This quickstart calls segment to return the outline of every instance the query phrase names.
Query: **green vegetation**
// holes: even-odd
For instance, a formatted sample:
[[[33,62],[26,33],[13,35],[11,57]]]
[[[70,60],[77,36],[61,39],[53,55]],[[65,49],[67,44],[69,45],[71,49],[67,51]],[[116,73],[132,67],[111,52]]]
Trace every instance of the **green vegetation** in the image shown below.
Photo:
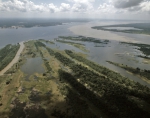
[[[111,41],[107,40],[104,40],[104,41],[90,37],[79,36],[75,37],[67,36],[69,37],[65,36],[59,36],[59,38],[67,40],[79,41],[83,41],[97,43],[107,44]]]
[[[15,56],[20,46],[19,44],[15,45],[8,44],[8,45],[5,46],[5,47],[0,50],[0,70],[4,69],[13,59]]]
[[[130,33],[145,34],[150,35],[150,23],[135,23],[131,24],[126,24],[112,25],[103,26],[99,26],[91,27],[94,29],[108,31],[120,32],[129,33]],[[105,29],[110,27],[129,27],[138,28],[136,29],[124,30],[110,29]],[[141,29],[142,30],[137,30],[137,29]]]
[[[55,44],[54,42],[50,41],[46,41],[46,43]]]
[[[74,65],[74,61],[73,61],[59,53],[60,52],[56,52],[55,54],[55,58],[56,58],[66,66],[72,66],[73,63]]]
[[[54,56],[54,54],[55,54],[53,50],[47,47],[46,48],[50,55]]]
[[[143,70],[138,67],[136,68],[130,67],[126,65],[121,64],[109,61],[106,61],[109,63],[122,68],[132,73],[140,76],[143,77],[148,78],[146,79],[150,80],[150,70],[146,70],[146,69]]]
[[[142,92],[135,95],[135,90],[130,90],[117,84],[107,80],[108,79],[101,78],[93,73],[88,71],[87,69],[82,67],[83,66],[78,65],[78,67],[76,67],[78,73],[80,72],[80,76],[79,74],[77,75],[76,74],[73,76],[70,74],[61,70],[59,70],[59,72],[61,79],[67,81],[73,88],[79,92],[80,96],[85,97],[97,107],[103,111],[103,113],[107,114],[108,116],[109,117],[114,118],[118,117],[122,118],[123,117],[142,117],[142,115],[146,117],[149,117],[150,115],[148,109],[145,112],[143,109],[136,106],[134,106],[142,99],[141,95],[145,97],[145,94],[142,95]],[[79,76],[82,80],[82,81],[86,82],[88,86],[102,94],[103,95],[99,96],[89,89],[89,87],[85,87],[84,85],[77,81],[77,77],[76,76]],[[144,100],[148,101],[148,94],[147,92],[146,96],[147,96]],[[93,75],[89,77],[90,74],[92,74]],[[133,99],[133,96],[135,96],[135,99]],[[139,101],[136,101],[137,98]],[[93,83],[93,87],[92,85]]]
[[[71,51],[69,50],[65,50],[65,51],[68,55],[74,59],[78,60],[78,61],[83,63],[94,70],[95,70],[100,73],[107,76],[108,77],[113,79],[115,80],[119,79],[117,80],[121,82],[120,79],[124,79],[124,77],[123,77],[119,74],[112,71],[108,69],[93,62],[84,58],[84,57],[77,55]]]
[[[76,43],[62,40],[57,40],[57,42],[65,43],[71,45],[72,45],[77,48],[78,48],[83,51],[87,52],[89,51],[85,48],[84,44]]]
[[[39,51],[42,58],[44,62],[45,67],[46,67],[48,72],[52,71],[52,69],[49,64],[49,62],[45,59],[43,54],[42,53],[39,49],[39,47],[45,47],[46,45],[38,41],[34,43],[37,49],[37,51]]]
[[[80,93],[80,95],[86,98],[96,106],[101,109],[102,107],[104,111],[104,112],[110,115],[108,116],[111,117],[136,117],[144,115],[144,116],[149,117],[150,115],[149,111],[147,109],[139,107],[138,105],[141,100],[143,100],[148,105],[150,104],[149,97],[150,90],[146,87],[145,87],[126,78],[125,78],[118,74],[108,69],[95,64],[94,63],[74,54],[76,53],[70,54],[68,54],[73,52],[67,50],[66,49],[66,53],[74,58],[79,60],[80,59],[81,61],[95,70],[103,73],[103,74],[107,75],[107,78],[104,77],[99,75],[85,67],[81,65],[76,64],[75,62],[70,59],[59,53],[58,52],[54,53],[56,59],[57,59],[62,62],[65,66],[69,66],[73,72],[72,75],[61,70],[59,70],[60,80],[65,80],[75,89]],[[72,55],[76,55],[73,57]],[[126,103],[126,105],[123,104]],[[133,98],[134,95],[134,100]]]
[[[49,53],[66,66],[70,67],[71,71],[72,69],[72,74],[65,72],[62,70],[58,71],[61,82],[63,80],[71,85],[83,98],[87,98],[90,102],[100,109],[102,109],[103,113],[108,114],[109,114],[109,117],[136,117],[144,115],[144,116],[149,117],[150,115],[149,109],[146,108],[148,107],[140,107],[143,106],[146,104],[146,106],[150,106],[149,95],[150,97],[150,90],[145,86],[143,86],[138,83],[133,82],[117,73],[114,72],[106,68],[88,60],[81,56],[80,56],[73,52],[69,50],[65,50],[66,54],[70,56],[72,58],[78,61],[83,63],[83,65],[80,65],[74,62],[74,61],[58,52],[56,52],[51,49],[46,47]],[[106,77],[100,75],[97,73],[100,73],[106,76]],[[137,71],[136,72],[140,70],[142,72],[139,68],[135,70]],[[89,68],[91,68],[96,71],[93,71]],[[125,102],[128,105],[124,105]],[[130,108],[128,107],[126,106],[130,106]],[[142,103],[140,102],[143,101]]]
[[[55,44],[54,42],[49,40],[39,39],[39,41],[42,41],[46,43]]]
[[[50,66],[48,61],[46,60],[48,59],[45,59],[41,51],[40,50],[40,54],[44,62],[44,64],[48,72],[52,71],[52,68]]]
[[[39,51],[38,46],[42,47],[46,47],[46,45],[39,41],[37,41],[33,44],[35,44],[37,51],[38,49]]]
[[[37,117],[42,117],[46,118],[50,117],[67,118],[73,117],[74,118],[80,117],[91,118],[97,118],[106,116],[112,118],[125,118],[129,117],[134,118],[140,117],[149,118],[150,116],[150,89],[147,87],[123,77],[119,74],[110,70],[91,61],[80,55],[80,53],[76,53],[70,50],[63,51],[56,49],[52,49],[48,47],[41,41],[30,41],[26,43],[24,51],[21,56],[22,62],[17,62],[21,65],[25,61],[27,56],[31,57],[27,52],[35,52],[36,56],[42,57],[44,66],[48,73],[35,73],[27,78],[30,78],[27,80],[25,79],[26,75],[18,68],[13,75],[4,75],[0,81],[0,93],[1,91],[0,100],[0,110],[6,112],[6,114],[0,114],[0,117]],[[136,71],[143,72],[138,67]],[[14,107],[9,108],[12,103]],[[149,71],[146,72],[149,73]]]
[[[70,41],[58,40],[57,41],[57,42],[66,43],[72,45],[76,45],[74,44],[79,45],[85,46],[83,45],[85,44],[71,42]]]
[[[133,83],[130,84],[130,81],[127,79],[122,80],[123,82],[122,84],[128,85],[133,88],[131,89],[129,89],[121,85],[114,80],[112,81],[111,82],[109,78],[105,78],[101,76],[100,76],[92,71],[88,70],[87,68],[80,65],[74,64],[70,59],[69,63],[65,63],[68,61],[65,56],[63,60],[62,58],[63,56],[60,54],[58,54],[62,56],[59,56],[55,57],[63,62],[63,63],[68,65],[69,66],[70,66],[74,73],[72,77],[70,74],[62,73],[60,70],[60,74],[61,80],[64,79],[68,81],[81,95],[85,97],[98,107],[102,107],[106,113],[110,115],[110,117],[124,117],[122,116],[128,117],[132,115],[135,116],[134,117],[139,115],[135,114],[133,115],[134,104],[138,104],[139,103],[132,102],[130,96],[135,95],[136,93],[136,97],[139,99],[143,99],[150,103],[150,101],[147,101],[147,97],[149,96],[149,92],[148,88],[142,88],[146,93],[144,94],[140,92],[140,93],[134,92],[140,90],[141,90],[141,88],[138,84],[132,85]],[[144,111],[137,107],[136,110],[140,112],[137,112],[144,115],[147,114],[148,117],[149,115],[148,111]],[[96,91],[101,97],[96,96],[92,91]],[[130,107],[131,108],[128,108],[122,104],[127,103]],[[80,78],[80,82],[82,83],[81,85],[78,81],[77,83],[77,78]],[[138,89],[134,89],[134,86],[138,86],[139,87]],[[86,82],[86,87],[82,85],[85,85]],[[145,95],[147,96],[145,99]],[[123,116],[121,115],[124,114]],[[119,100],[119,104],[118,102]],[[118,111],[119,109],[119,113]]]
[[[143,54],[146,54],[144,55],[149,56],[150,54],[150,45],[148,44],[144,44],[134,43],[120,42],[122,44],[126,44],[139,47],[139,48],[136,49],[141,50],[139,51],[143,52]]]

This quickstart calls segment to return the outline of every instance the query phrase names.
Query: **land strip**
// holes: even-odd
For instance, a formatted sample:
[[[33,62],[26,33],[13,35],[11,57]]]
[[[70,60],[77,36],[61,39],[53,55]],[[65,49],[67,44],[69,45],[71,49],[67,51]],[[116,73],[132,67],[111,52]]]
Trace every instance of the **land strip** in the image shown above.
[[[20,42],[19,45],[20,43],[20,47],[18,51],[17,52],[17,53],[14,58],[4,69],[0,71],[0,75],[2,75],[8,70],[16,63],[17,63],[17,62],[19,59],[20,55],[24,48],[24,42]]]

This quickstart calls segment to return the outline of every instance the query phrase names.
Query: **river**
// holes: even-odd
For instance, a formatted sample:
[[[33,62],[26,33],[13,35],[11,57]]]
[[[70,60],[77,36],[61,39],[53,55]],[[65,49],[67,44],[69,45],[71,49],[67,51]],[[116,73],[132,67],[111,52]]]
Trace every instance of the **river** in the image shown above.
[[[149,84],[137,77],[128,73],[124,70],[120,68],[113,65],[107,63],[106,60],[113,61],[118,63],[122,63],[134,67],[139,67],[143,69],[150,69],[150,68],[149,64],[147,64],[143,63],[143,59],[135,56],[134,55],[142,53],[134,48],[136,47],[125,45],[120,45],[119,41],[139,42],[144,43],[150,44],[150,36],[145,35],[141,34],[133,34],[117,32],[117,33],[113,32],[97,30],[90,28],[93,26],[110,24],[114,24],[129,23],[129,21],[125,22],[124,21],[118,22],[112,21],[108,22],[100,21],[91,21],[93,22],[79,23],[69,23],[64,25],[45,27],[35,27],[29,28],[9,29],[0,29],[0,48],[7,44],[13,43],[11,44],[17,43],[22,41],[26,41],[31,39],[35,40],[38,39],[42,39],[51,40],[58,37],[59,36],[71,36],[80,35],[85,36],[92,37],[103,40],[106,39],[110,40],[110,43],[106,45],[98,47],[95,46],[98,44],[86,42],[78,42],[85,44],[86,48],[87,48],[91,51],[85,53],[88,55],[88,59],[89,59],[99,64],[109,68],[119,73],[121,73],[121,75],[125,76],[133,80],[149,87],[150,87],[150,84]],[[52,48],[55,48],[63,50],[68,49],[74,50],[78,52],[82,52],[83,54],[83,51],[71,46],[57,42],[56,43],[55,45],[51,44],[48,45]],[[122,55],[117,55],[117,54],[121,54]]]

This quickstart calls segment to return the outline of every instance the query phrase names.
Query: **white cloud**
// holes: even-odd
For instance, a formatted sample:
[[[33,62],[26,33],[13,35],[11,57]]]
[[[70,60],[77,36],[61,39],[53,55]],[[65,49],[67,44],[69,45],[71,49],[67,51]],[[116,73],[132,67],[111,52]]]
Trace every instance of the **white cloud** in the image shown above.
[[[115,13],[116,11],[116,10],[113,5],[105,3],[101,4],[98,8],[98,9],[100,12],[109,13]]]
[[[146,1],[140,4],[140,6],[142,11],[145,12],[145,11],[150,13],[150,1]]]
[[[20,12],[52,12],[50,13],[58,12],[59,10],[59,8],[52,3],[51,3],[47,5],[48,4],[43,4],[37,5],[32,2],[28,0],[21,0],[23,1],[19,0],[8,0],[10,1],[2,2],[0,4],[0,10],[3,11],[7,11],[11,12],[15,11]]]
[[[17,11],[21,12],[34,11],[38,11],[42,12],[46,10],[44,6],[45,5],[36,5],[32,2],[27,0],[21,0],[23,1],[17,0],[10,0],[6,2],[1,2],[0,5],[0,10],[7,11]]]
[[[90,10],[94,9],[93,6],[93,4],[92,3],[96,1],[94,0],[68,0],[68,1],[73,3],[72,9],[70,9],[74,12],[88,12]]]
[[[102,13],[109,14],[113,15],[111,14],[119,14],[127,11],[125,10],[114,8],[116,7],[112,4],[110,3],[112,2],[107,2],[109,3],[104,3],[99,5],[97,12]]]
[[[52,3],[50,5],[49,3],[48,8],[47,7],[46,5],[45,8],[46,6],[46,10],[47,9],[50,9],[48,10],[52,13],[57,12],[59,12],[59,8]]]
[[[62,3],[61,2],[60,11],[65,11],[63,12],[68,11],[70,10],[70,4]]]

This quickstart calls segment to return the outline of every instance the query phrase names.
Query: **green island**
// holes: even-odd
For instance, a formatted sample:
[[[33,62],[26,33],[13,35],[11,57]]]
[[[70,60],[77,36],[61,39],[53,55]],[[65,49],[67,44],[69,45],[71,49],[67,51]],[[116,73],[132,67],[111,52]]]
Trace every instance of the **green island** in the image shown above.
[[[130,33],[143,34],[150,35],[150,23],[131,23],[129,24],[125,24],[111,25],[101,26],[97,26],[91,27],[94,29],[108,31],[119,32]],[[116,27],[120,27],[124,28],[131,27],[136,29],[126,29],[120,30],[114,28],[118,28]],[[115,29],[108,29],[111,27],[112,27]]]
[[[106,118],[125,118],[130,117],[132,118],[143,117],[147,118],[150,117],[150,90],[149,88],[120,75],[120,74],[98,64],[88,60],[84,54],[75,52],[70,50],[61,50],[49,47],[44,44],[44,40],[31,40],[24,43],[25,47],[17,63],[4,74],[5,75],[0,76],[0,117],[7,117],[12,118],[21,117],[26,118],[24,117],[36,118],[40,117],[47,118],[74,118],[81,117],[88,118],[97,118],[101,117]],[[27,63],[28,59],[35,59],[39,56],[42,60],[41,69],[43,66],[44,71],[40,73],[36,72],[29,76],[21,69],[23,65]],[[33,68],[36,68],[32,62],[31,65],[33,64]]]
[[[68,41],[61,40],[57,40],[57,42],[64,43],[68,44],[80,49],[81,50],[85,52],[89,52],[90,51],[86,49],[84,45],[85,44],[76,43]]]
[[[78,36],[73,36],[75,37],[71,36],[59,36],[60,39],[68,40],[77,41],[82,41],[89,42],[98,43],[107,44],[111,41],[107,40],[101,40],[90,37]]]
[[[0,72],[2,70],[12,61],[16,54],[20,46],[19,44],[15,45],[7,44],[9,45],[7,45],[3,48],[0,50]]]

